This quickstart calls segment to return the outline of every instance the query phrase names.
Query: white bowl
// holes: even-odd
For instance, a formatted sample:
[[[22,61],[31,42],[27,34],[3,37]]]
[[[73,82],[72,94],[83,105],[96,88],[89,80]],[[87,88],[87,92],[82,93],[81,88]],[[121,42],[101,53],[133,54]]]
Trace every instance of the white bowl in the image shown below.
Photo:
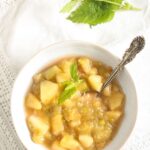
[[[30,134],[26,124],[25,118],[24,103],[24,99],[28,89],[30,87],[32,79],[32,76],[38,72],[46,66],[52,63],[60,58],[63,58],[69,56],[87,56],[95,60],[99,60],[113,67],[118,64],[119,60],[119,59],[104,49],[96,45],[90,43],[77,41],[65,41],[67,42],[63,42],[51,45],[44,49],[38,54],[31,59],[23,68],[20,72],[14,84],[11,100],[11,109],[12,117],[15,128],[18,135],[25,147],[29,150],[43,150],[46,148],[42,146],[34,143],[33,143],[30,137]],[[104,150],[117,150],[121,148],[131,133],[135,124],[137,112],[137,100],[135,87],[130,75],[129,74],[126,69],[124,69],[118,78],[119,81],[125,93],[126,97],[125,110],[125,114],[120,127],[116,135],[110,143],[106,146]]]

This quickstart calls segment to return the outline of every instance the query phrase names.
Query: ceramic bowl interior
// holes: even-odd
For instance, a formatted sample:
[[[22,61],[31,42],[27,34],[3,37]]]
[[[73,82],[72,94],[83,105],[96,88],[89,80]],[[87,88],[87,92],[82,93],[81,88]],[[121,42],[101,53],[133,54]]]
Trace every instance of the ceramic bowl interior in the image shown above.
[[[110,66],[114,67],[119,61],[119,59],[104,49],[96,45],[85,42],[75,41],[65,41],[67,42],[63,42],[51,45],[44,49],[38,54],[31,59],[23,68],[20,72],[14,84],[11,100],[11,111],[14,125],[17,133],[20,139],[24,145],[28,150],[45,150],[45,147],[41,146],[42,145],[34,144],[31,139],[29,131],[27,127],[26,122],[24,107],[24,102],[25,96],[29,87],[30,87],[32,79],[32,76],[48,65],[62,58],[70,56],[86,56],[91,58],[95,60],[99,60]],[[137,102],[136,91],[134,85],[134,84],[130,75],[126,69],[124,69],[118,78],[119,81],[126,96],[125,109],[125,114],[120,127],[116,135],[113,139],[104,149],[105,150],[117,150],[121,148],[129,136],[132,131],[133,128],[136,120],[137,108]]]

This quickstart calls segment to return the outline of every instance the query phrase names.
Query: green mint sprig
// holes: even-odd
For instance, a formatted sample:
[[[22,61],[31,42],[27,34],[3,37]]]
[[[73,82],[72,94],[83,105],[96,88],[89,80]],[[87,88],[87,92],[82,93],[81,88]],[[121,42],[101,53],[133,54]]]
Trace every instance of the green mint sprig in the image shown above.
[[[77,64],[75,63],[71,65],[70,70],[71,79],[70,81],[66,81],[62,83],[65,87],[63,92],[61,94],[58,99],[58,104],[61,104],[66,100],[70,98],[71,98],[71,97],[77,90],[77,86],[82,82],[84,81],[81,79],[79,79],[78,70]]]

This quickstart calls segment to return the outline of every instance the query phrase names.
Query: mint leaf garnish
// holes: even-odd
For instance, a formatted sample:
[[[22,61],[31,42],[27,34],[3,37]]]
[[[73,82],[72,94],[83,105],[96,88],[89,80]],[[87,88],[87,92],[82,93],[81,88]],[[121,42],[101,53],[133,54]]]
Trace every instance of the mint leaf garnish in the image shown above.
[[[71,14],[66,18],[72,21],[72,22],[79,23],[90,24],[88,25],[92,26],[103,23],[108,22],[112,20],[116,12],[116,11],[123,10],[141,10],[137,8],[136,8],[124,0],[71,0],[70,2],[66,4],[64,8],[62,9],[63,11],[61,12],[66,12]]]
[[[67,88],[67,86],[61,94],[58,100],[58,104],[62,104],[65,100],[69,99],[76,91],[76,87],[74,86],[70,88]]]
[[[71,97],[77,90],[77,86],[84,81],[81,79],[79,79],[78,70],[78,68],[77,63],[73,63],[70,68],[70,70],[71,80],[69,81],[62,82],[62,86],[63,84],[64,86],[65,87],[63,92],[61,94],[58,99],[58,104],[62,104],[64,101],[70,98],[71,98]]]
[[[78,69],[77,71],[78,67],[77,69],[77,63],[75,63],[71,65],[70,72],[71,76],[74,81],[78,81],[79,80]]]

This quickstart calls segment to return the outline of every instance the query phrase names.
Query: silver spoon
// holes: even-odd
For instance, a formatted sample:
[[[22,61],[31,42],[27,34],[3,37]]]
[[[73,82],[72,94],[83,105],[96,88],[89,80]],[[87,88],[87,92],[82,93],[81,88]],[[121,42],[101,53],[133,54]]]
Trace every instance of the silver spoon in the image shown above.
[[[115,67],[110,75],[103,85],[100,92],[97,92],[95,91],[98,95],[100,95],[103,90],[112,82],[112,80],[116,78],[116,77],[124,67],[124,66],[132,61],[139,52],[143,49],[145,45],[145,41],[144,37],[140,36],[139,36],[135,38],[134,38],[130,45],[130,46],[125,52],[120,63]],[[88,92],[90,93],[92,92],[93,94],[94,91],[90,91]]]

